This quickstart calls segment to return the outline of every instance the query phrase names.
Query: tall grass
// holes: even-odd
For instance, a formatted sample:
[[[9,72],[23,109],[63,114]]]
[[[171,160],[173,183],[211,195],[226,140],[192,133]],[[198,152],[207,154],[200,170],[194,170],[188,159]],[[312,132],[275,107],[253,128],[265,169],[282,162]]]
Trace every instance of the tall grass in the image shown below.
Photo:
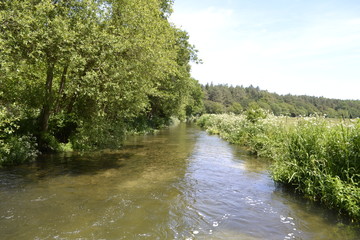
[[[348,121],[330,121],[322,117],[315,117],[301,118],[289,121],[286,117],[276,117],[269,114],[265,117],[251,119],[247,113],[243,115],[203,115],[198,121],[199,125],[211,133],[218,134],[227,141],[245,146],[256,155],[269,158],[273,160],[271,171],[274,180],[294,187],[298,191],[313,200],[322,202],[326,207],[337,209],[340,213],[348,215],[355,221],[360,221],[360,120]]]

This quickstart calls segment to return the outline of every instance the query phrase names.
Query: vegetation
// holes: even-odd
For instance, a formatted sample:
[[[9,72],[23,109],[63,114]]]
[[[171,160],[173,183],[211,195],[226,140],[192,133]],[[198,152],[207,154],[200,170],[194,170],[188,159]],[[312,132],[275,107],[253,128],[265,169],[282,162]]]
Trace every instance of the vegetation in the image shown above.
[[[197,114],[202,107],[202,91],[197,81],[191,78],[189,61],[197,61],[196,51],[188,42],[188,34],[169,23],[168,18],[172,11],[170,0],[67,0],[5,0],[0,2],[0,164],[12,164],[33,158],[39,151],[56,151],[66,143],[76,149],[90,149],[108,147],[118,147],[124,135],[130,131],[145,131],[168,123],[173,115],[181,119]]]
[[[194,47],[188,43],[189,35],[171,24],[168,19],[172,11],[172,0],[2,0],[0,6],[0,166],[18,164],[34,159],[40,152],[79,149],[116,148],[120,146],[125,135],[131,132],[144,132],[169,124],[172,117],[184,119],[204,112],[203,98],[205,98],[205,111],[209,113],[222,113],[229,112],[243,115],[203,115],[198,122],[210,132],[218,134],[230,142],[245,145],[255,154],[274,159],[272,174],[275,180],[295,186],[298,190],[314,200],[318,200],[349,215],[356,220],[360,219],[359,161],[360,143],[360,121],[332,123],[321,118],[305,118],[295,122],[275,115],[297,116],[321,113],[331,117],[353,118],[360,117],[360,101],[347,101],[310,97],[272,94],[251,86],[247,88],[209,85],[201,87],[198,82],[190,77],[190,61],[198,61]]]
[[[360,118],[360,100],[346,100],[330,99],[322,97],[301,96],[285,95],[280,95],[259,89],[252,86],[248,87],[236,86],[218,85],[206,84],[208,85],[202,86],[205,98],[205,109],[207,113],[215,113],[219,114],[224,113],[233,113],[238,114],[247,109],[256,106],[271,112],[275,115],[278,116],[282,115],[295,117],[300,116],[308,116],[316,114],[323,115],[332,118]]]
[[[224,114],[220,115],[204,115],[199,118],[198,124],[209,132],[220,136],[229,142],[244,145],[253,153],[273,160],[272,173],[274,180],[296,188],[296,190],[313,200],[321,202],[330,208],[338,209],[341,213],[349,216],[356,221],[360,221],[360,120],[342,120],[331,121],[322,117],[303,117],[298,119],[283,117],[277,117],[259,108],[252,108],[241,115]]]

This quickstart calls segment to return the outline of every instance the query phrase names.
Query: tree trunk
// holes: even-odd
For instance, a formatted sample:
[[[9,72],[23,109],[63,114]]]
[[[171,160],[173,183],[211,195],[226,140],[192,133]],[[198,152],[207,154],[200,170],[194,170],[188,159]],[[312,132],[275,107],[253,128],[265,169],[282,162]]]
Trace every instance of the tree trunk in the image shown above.
[[[51,110],[53,103],[53,93],[52,89],[54,74],[54,68],[55,64],[53,63],[49,63],[47,69],[46,81],[45,88],[45,95],[43,107],[40,116],[39,123],[40,131],[41,135],[42,135],[47,132],[48,128],[49,119],[51,114]]]
[[[65,65],[62,73],[61,78],[60,84],[58,92],[58,97],[55,108],[55,114],[60,112],[61,108],[61,101],[65,100],[65,95],[63,95],[64,90],[66,81],[66,77],[68,68],[69,65]]]

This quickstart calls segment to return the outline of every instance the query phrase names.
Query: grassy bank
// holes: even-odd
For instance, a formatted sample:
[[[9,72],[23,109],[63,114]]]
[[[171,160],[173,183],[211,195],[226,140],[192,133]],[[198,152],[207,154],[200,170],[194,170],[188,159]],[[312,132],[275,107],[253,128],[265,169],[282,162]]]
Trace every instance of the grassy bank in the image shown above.
[[[338,210],[340,214],[348,215],[353,221],[360,221],[360,120],[349,121],[329,120],[322,117],[308,117],[293,119],[285,117],[276,117],[259,110],[252,110],[242,115],[204,115],[197,121],[198,125],[206,129],[209,133],[218,134],[224,139],[232,143],[244,145],[254,154],[272,159],[273,163],[271,171],[274,180],[291,186],[307,197],[315,201],[319,201],[330,208]]]

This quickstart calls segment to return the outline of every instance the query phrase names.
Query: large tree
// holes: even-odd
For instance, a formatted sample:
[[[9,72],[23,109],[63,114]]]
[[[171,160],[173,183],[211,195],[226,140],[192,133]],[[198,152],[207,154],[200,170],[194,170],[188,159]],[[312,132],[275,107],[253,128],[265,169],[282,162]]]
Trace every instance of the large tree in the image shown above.
[[[76,122],[75,128],[94,122],[100,123],[106,121],[122,121],[142,115],[157,114],[166,117],[179,114],[186,107],[185,98],[190,92],[186,84],[190,80],[189,69],[189,60],[194,59],[194,48],[188,44],[188,38],[185,32],[179,30],[170,23],[167,18],[171,12],[171,1],[164,0],[5,0],[0,2],[0,80],[1,88],[0,97],[2,102],[14,102],[21,105],[37,118],[38,135],[41,142],[49,132],[49,122],[59,116],[64,116]]]

